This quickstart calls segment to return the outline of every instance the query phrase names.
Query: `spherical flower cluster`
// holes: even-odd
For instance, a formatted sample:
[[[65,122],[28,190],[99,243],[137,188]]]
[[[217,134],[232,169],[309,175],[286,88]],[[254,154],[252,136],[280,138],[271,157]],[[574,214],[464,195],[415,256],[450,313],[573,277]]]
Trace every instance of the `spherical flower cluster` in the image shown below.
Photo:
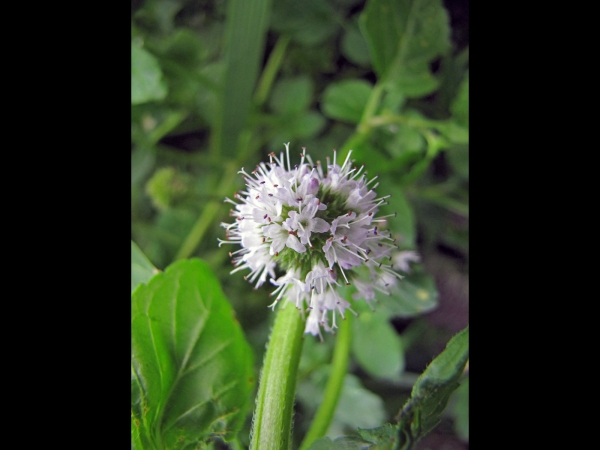
[[[320,327],[332,332],[336,327],[336,311],[343,317],[346,309],[353,312],[348,301],[340,296],[336,288],[342,283],[354,285],[358,292],[354,295],[369,302],[375,298],[375,289],[389,294],[388,290],[401,276],[392,269],[392,251],[397,248],[390,232],[380,229],[388,216],[375,217],[379,208],[389,196],[377,197],[374,190],[376,177],[367,182],[363,169],[351,168],[350,151],[343,165],[337,165],[335,150],[332,165],[327,157],[326,173],[318,160],[315,165],[309,155],[301,154],[301,164],[290,166],[289,143],[286,145],[287,171],[285,167],[283,152],[279,158],[271,152],[269,164],[260,163],[250,175],[242,169],[247,189],[234,195],[240,203],[227,198],[235,207],[230,214],[237,219],[231,224],[221,224],[226,230],[226,240],[220,240],[220,245],[226,243],[241,245],[241,249],[230,253],[236,267],[231,273],[250,268],[250,274],[245,278],[259,287],[268,279],[276,288],[271,295],[275,297],[272,308],[282,299],[292,302],[303,314],[307,312],[305,332],[321,336]],[[360,267],[366,267],[367,276],[360,278],[356,272]],[[284,272],[284,276],[276,277],[276,266]]]

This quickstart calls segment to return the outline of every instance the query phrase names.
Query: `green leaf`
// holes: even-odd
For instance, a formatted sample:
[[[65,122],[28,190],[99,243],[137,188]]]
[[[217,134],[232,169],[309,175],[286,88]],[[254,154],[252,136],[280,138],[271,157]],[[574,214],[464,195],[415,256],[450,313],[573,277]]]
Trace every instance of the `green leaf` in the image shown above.
[[[327,437],[314,442],[308,450],[347,450],[351,449],[370,450],[389,450],[393,448],[397,450],[412,450],[417,442],[437,425],[450,397],[459,385],[458,381],[463,372],[469,356],[469,331],[468,327],[455,335],[448,343],[445,350],[433,360],[417,380],[414,385],[410,397],[399,414],[399,421],[397,426],[387,424],[381,427],[367,430],[359,429],[360,438],[352,436],[346,436],[338,438],[332,441]]]
[[[388,297],[384,295],[378,296],[379,303],[376,309],[381,309],[391,316],[404,317],[408,317],[427,312],[434,308],[437,304],[438,294],[433,277],[427,274],[414,272],[408,275],[397,283],[396,287],[390,290],[392,296]]]
[[[312,80],[308,77],[304,76],[290,78],[281,80],[275,85],[269,104],[272,110],[277,113],[286,114],[298,113],[308,108],[312,100],[314,88]]]
[[[452,398],[451,403],[453,403],[452,412],[454,419],[454,429],[457,435],[464,441],[469,442],[469,378],[467,374],[463,380],[461,385],[455,391]]]
[[[469,330],[468,326],[449,341],[444,351],[433,360],[417,380],[412,390],[410,398],[399,413],[398,440],[398,450],[410,450],[416,442],[430,431],[439,423],[441,414],[445,408],[450,397],[459,385],[458,381],[462,374],[469,356]]]
[[[395,131],[393,140],[386,147],[389,153],[396,158],[404,156],[408,154],[417,153],[421,153],[421,152],[425,146],[425,140],[420,132],[416,129],[410,126],[400,124]]]
[[[328,436],[333,437],[343,435],[345,430],[360,427],[368,428],[376,426],[382,423],[386,417],[385,405],[379,396],[365,388],[358,377],[347,373],[344,377],[339,400],[332,420],[327,432]],[[300,382],[297,391],[297,398],[309,415],[314,414],[323,401],[324,390],[331,372],[331,365],[321,365],[312,372],[310,376]]]
[[[364,38],[356,25],[353,22],[347,29],[342,38],[341,47],[342,54],[349,60],[357,65],[366,67],[370,65],[371,61],[368,47]]]
[[[204,47],[204,45],[198,33],[189,28],[178,28],[171,34],[167,36],[163,40],[156,43],[160,48],[160,53],[163,57],[171,60],[182,66],[189,67],[195,67],[204,59],[208,52]]]
[[[391,424],[386,424],[380,427],[371,429],[358,429],[358,432],[362,438],[375,444],[370,450],[391,450],[393,442],[395,442],[396,428]]]
[[[433,92],[438,88],[439,84],[438,80],[429,72],[428,65],[423,64],[417,67],[407,68],[401,67],[396,70],[397,73],[390,75],[390,84],[396,84],[395,88],[407,97],[422,97]]]
[[[328,85],[323,94],[323,113],[330,118],[342,120],[357,124],[359,123],[364,109],[367,103],[372,90],[372,85],[363,80],[346,80]]]
[[[315,111],[308,111],[293,115],[288,117],[283,121],[278,129],[270,140],[269,145],[270,149],[276,153],[281,151],[282,143],[302,139],[302,143],[306,139],[315,136],[326,126],[326,120],[322,115]]]
[[[131,47],[131,101],[132,105],[144,103],[150,101],[164,99],[167,93],[167,89],[162,77],[162,71],[155,57],[147,51],[137,45],[132,40]]]
[[[376,311],[372,313],[364,302],[357,302],[355,308],[359,309],[359,317],[353,321],[353,331],[352,348],[353,354],[360,366],[372,376],[378,378],[384,378],[392,380],[397,380],[404,369],[404,354],[401,339],[389,322],[387,316]],[[379,422],[372,425],[379,425]]]
[[[393,114],[400,114],[405,104],[406,100],[406,96],[402,93],[397,90],[388,90],[382,100],[381,110]]]
[[[445,53],[449,48],[449,21],[447,13],[440,0],[370,0],[360,16],[359,24],[370,50],[374,68],[379,78],[392,89],[398,90],[408,96],[417,97],[425,95],[436,89],[438,82],[429,71],[429,63],[436,57]]]
[[[361,436],[344,436],[337,438],[333,441],[328,437],[317,440],[313,444],[308,450],[391,450],[396,439],[396,427],[390,424],[386,424],[380,427],[369,429],[364,429],[358,428],[358,432]]]
[[[183,6],[183,2],[175,0],[163,0],[161,1],[152,1],[144,2],[143,6],[135,12],[134,17],[136,21],[144,24],[144,28],[151,29],[157,29],[162,33],[166,35],[172,32],[174,25],[174,21],[176,14],[180,11]]]
[[[385,420],[386,416],[384,402],[379,396],[365,388],[362,384],[359,378],[351,374],[346,374],[340,397],[332,423],[327,433],[330,436],[342,435],[344,428],[371,427],[379,425]]]
[[[295,138],[308,138],[314,136],[322,130],[326,123],[324,117],[316,111],[310,111],[299,116],[291,125],[291,132]]]
[[[376,131],[366,138],[368,140],[354,142],[351,148],[353,151],[352,158],[356,160],[356,164],[363,164],[370,177],[376,175],[389,172],[397,168],[397,167],[387,154],[381,151],[381,144],[378,140],[378,133]],[[383,192],[380,188],[378,192]]]
[[[251,393],[254,382],[252,353],[232,310],[208,264],[197,259],[179,261],[168,267],[165,272],[154,276],[147,285],[142,285],[132,294],[132,381],[132,424],[139,432],[139,441],[152,443],[144,448],[180,449],[203,442],[214,436],[219,436],[226,440],[232,439],[243,424],[251,401]]]
[[[315,46],[321,44],[337,32],[339,25],[340,19],[329,2],[324,2],[320,0],[305,0],[301,2],[294,0],[280,0],[275,2],[274,1],[271,22],[271,28],[279,34],[285,34],[290,36],[292,40],[304,46]]]
[[[332,441],[329,437],[322,438],[316,441],[310,446],[308,450],[369,450],[373,448],[373,444],[355,436],[343,436]]]
[[[132,293],[139,284],[145,283],[152,278],[155,274],[159,273],[159,270],[155,268],[149,260],[135,243],[131,240],[131,289]]]
[[[369,429],[364,429],[358,428],[358,432],[361,436],[344,436],[337,438],[333,441],[328,437],[317,440],[313,444],[308,450],[391,450],[396,439],[396,427],[390,424],[386,424],[380,427]]]
[[[141,423],[132,413],[131,418],[131,446],[132,450],[138,450],[151,449],[152,445],[149,441],[145,434],[141,432],[140,425],[141,427]]]

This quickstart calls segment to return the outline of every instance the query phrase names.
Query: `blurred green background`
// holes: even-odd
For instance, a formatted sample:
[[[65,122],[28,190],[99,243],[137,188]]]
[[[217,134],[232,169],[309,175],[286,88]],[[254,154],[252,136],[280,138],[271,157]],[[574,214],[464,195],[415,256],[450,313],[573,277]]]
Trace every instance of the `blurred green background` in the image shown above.
[[[379,175],[379,195],[393,194],[383,213],[398,212],[388,223],[403,250],[417,250],[423,262],[413,264],[400,297],[403,308],[389,307],[381,300],[374,313],[355,300],[360,315],[354,326],[351,367],[329,436],[334,437],[393,421],[417,376],[453,335],[468,324],[468,190],[469,186],[468,99],[469,34],[467,1],[407,0],[270,1],[266,0],[192,1],[132,0],[131,238],[161,271],[174,260],[195,256],[205,259],[216,272],[253,348],[258,373],[273,314],[268,308],[270,285],[254,290],[239,272],[231,276],[228,252],[234,248],[218,248],[216,238],[225,238],[220,222],[230,222],[229,206],[222,201],[244,187],[239,168],[251,169],[272,151],[281,152],[286,141],[297,161],[304,146],[316,161],[331,157],[334,147],[341,158],[352,148],[356,166],[364,163],[369,175]],[[335,336],[327,335],[323,344],[307,335],[301,364],[294,432],[299,443],[322,396]],[[447,409],[441,425],[417,445],[419,449],[468,449],[468,378],[467,374]],[[417,317],[420,292],[426,292],[431,301]],[[251,417],[239,438],[246,443]]]

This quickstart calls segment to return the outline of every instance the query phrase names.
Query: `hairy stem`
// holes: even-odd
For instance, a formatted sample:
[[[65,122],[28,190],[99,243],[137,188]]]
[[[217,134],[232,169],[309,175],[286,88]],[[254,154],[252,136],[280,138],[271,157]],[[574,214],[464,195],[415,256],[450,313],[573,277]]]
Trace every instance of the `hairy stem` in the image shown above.
[[[300,313],[293,305],[288,304],[278,311],[268,344],[260,379],[252,427],[250,450],[287,450],[291,448],[291,434],[293,410],[298,367],[303,343],[304,322]]]

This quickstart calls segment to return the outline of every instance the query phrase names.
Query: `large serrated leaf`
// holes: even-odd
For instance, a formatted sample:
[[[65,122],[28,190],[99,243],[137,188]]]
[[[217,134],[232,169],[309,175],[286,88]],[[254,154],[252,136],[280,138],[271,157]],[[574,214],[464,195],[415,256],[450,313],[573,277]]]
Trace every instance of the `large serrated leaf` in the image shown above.
[[[469,327],[467,326],[449,341],[444,351],[433,360],[417,380],[414,385],[409,399],[399,414],[398,437],[398,450],[410,450],[416,442],[430,431],[439,423],[441,414],[445,408],[451,395],[459,385],[458,381],[463,371],[469,357]]]
[[[314,89],[314,83],[309,77],[305,76],[298,76],[300,77],[288,78],[280,80],[275,86],[269,101],[269,105],[273,111],[279,114],[289,114],[298,113],[308,108],[312,100]]]
[[[139,284],[144,283],[151,279],[156,274],[159,272],[133,241],[131,241],[131,291],[132,293]]]
[[[445,53],[449,47],[449,21],[447,13],[440,0],[369,0],[360,18],[360,28],[368,44],[374,68],[379,78],[387,84],[389,88],[398,90],[407,96],[418,97],[431,92],[437,87],[438,83],[429,70],[429,63],[436,57]]]
[[[241,427],[248,411],[254,379],[252,364],[252,352],[214,274],[204,261],[193,259],[176,262],[164,272],[154,276],[147,285],[141,285],[132,296],[132,442],[147,448],[166,449],[182,449],[208,440],[215,435],[230,440]]]

